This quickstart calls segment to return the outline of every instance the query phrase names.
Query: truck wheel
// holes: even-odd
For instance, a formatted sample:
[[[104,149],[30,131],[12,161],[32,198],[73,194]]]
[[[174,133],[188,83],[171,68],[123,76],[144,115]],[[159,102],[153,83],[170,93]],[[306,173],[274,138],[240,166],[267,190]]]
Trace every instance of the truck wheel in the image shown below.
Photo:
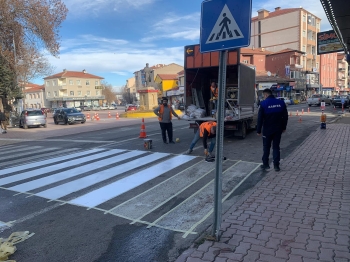
[[[241,126],[241,134],[240,138],[243,139],[247,138],[246,137],[247,131],[247,127],[245,122],[243,122]]]

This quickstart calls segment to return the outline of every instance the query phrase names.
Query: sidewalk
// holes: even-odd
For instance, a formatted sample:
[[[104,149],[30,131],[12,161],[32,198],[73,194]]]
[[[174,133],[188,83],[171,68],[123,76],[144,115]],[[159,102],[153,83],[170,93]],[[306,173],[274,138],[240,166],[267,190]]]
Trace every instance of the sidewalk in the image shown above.
[[[328,124],[326,130],[318,130],[307,138],[298,148],[281,163],[281,172],[270,171],[260,182],[223,216],[221,238],[219,242],[206,241],[198,247],[193,247],[183,253],[175,262],[189,262],[210,261],[221,262],[244,261],[264,261],[268,262],[281,261],[305,262],[320,261],[332,261],[341,262],[350,261],[350,150],[350,126],[346,124]]]

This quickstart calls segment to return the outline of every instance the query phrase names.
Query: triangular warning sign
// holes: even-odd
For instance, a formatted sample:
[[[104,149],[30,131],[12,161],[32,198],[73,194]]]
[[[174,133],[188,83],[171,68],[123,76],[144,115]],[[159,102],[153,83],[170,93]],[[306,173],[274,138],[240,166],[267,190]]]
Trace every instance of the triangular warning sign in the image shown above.
[[[244,38],[244,37],[232,14],[226,4],[225,5],[220,15],[207,40],[206,44],[220,42],[237,39],[240,38]]]

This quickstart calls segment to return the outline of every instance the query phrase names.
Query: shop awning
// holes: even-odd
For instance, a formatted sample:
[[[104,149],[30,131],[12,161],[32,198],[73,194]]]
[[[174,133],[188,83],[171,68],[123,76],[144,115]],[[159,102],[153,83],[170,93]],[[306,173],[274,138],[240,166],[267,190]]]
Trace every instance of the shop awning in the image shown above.
[[[328,19],[333,29],[336,33],[338,37],[344,48],[345,54],[349,54],[350,46],[350,6],[348,1],[340,0],[320,0],[321,4],[322,4]],[[347,58],[350,60],[350,57]]]

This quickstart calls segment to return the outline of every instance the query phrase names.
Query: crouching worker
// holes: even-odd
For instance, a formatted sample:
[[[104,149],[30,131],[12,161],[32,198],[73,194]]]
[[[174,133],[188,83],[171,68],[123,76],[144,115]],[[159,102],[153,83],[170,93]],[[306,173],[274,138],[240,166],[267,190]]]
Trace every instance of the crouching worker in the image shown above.
[[[207,161],[212,162],[215,160],[215,159],[212,153],[214,149],[216,141],[216,129],[217,123],[215,122],[209,121],[211,122],[205,122],[200,125],[191,143],[190,147],[186,153],[190,155],[193,151],[193,149],[200,138],[203,138],[203,142],[204,152]],[[211,141],[209,148],[209,150],[207,144],[209,138]]]

